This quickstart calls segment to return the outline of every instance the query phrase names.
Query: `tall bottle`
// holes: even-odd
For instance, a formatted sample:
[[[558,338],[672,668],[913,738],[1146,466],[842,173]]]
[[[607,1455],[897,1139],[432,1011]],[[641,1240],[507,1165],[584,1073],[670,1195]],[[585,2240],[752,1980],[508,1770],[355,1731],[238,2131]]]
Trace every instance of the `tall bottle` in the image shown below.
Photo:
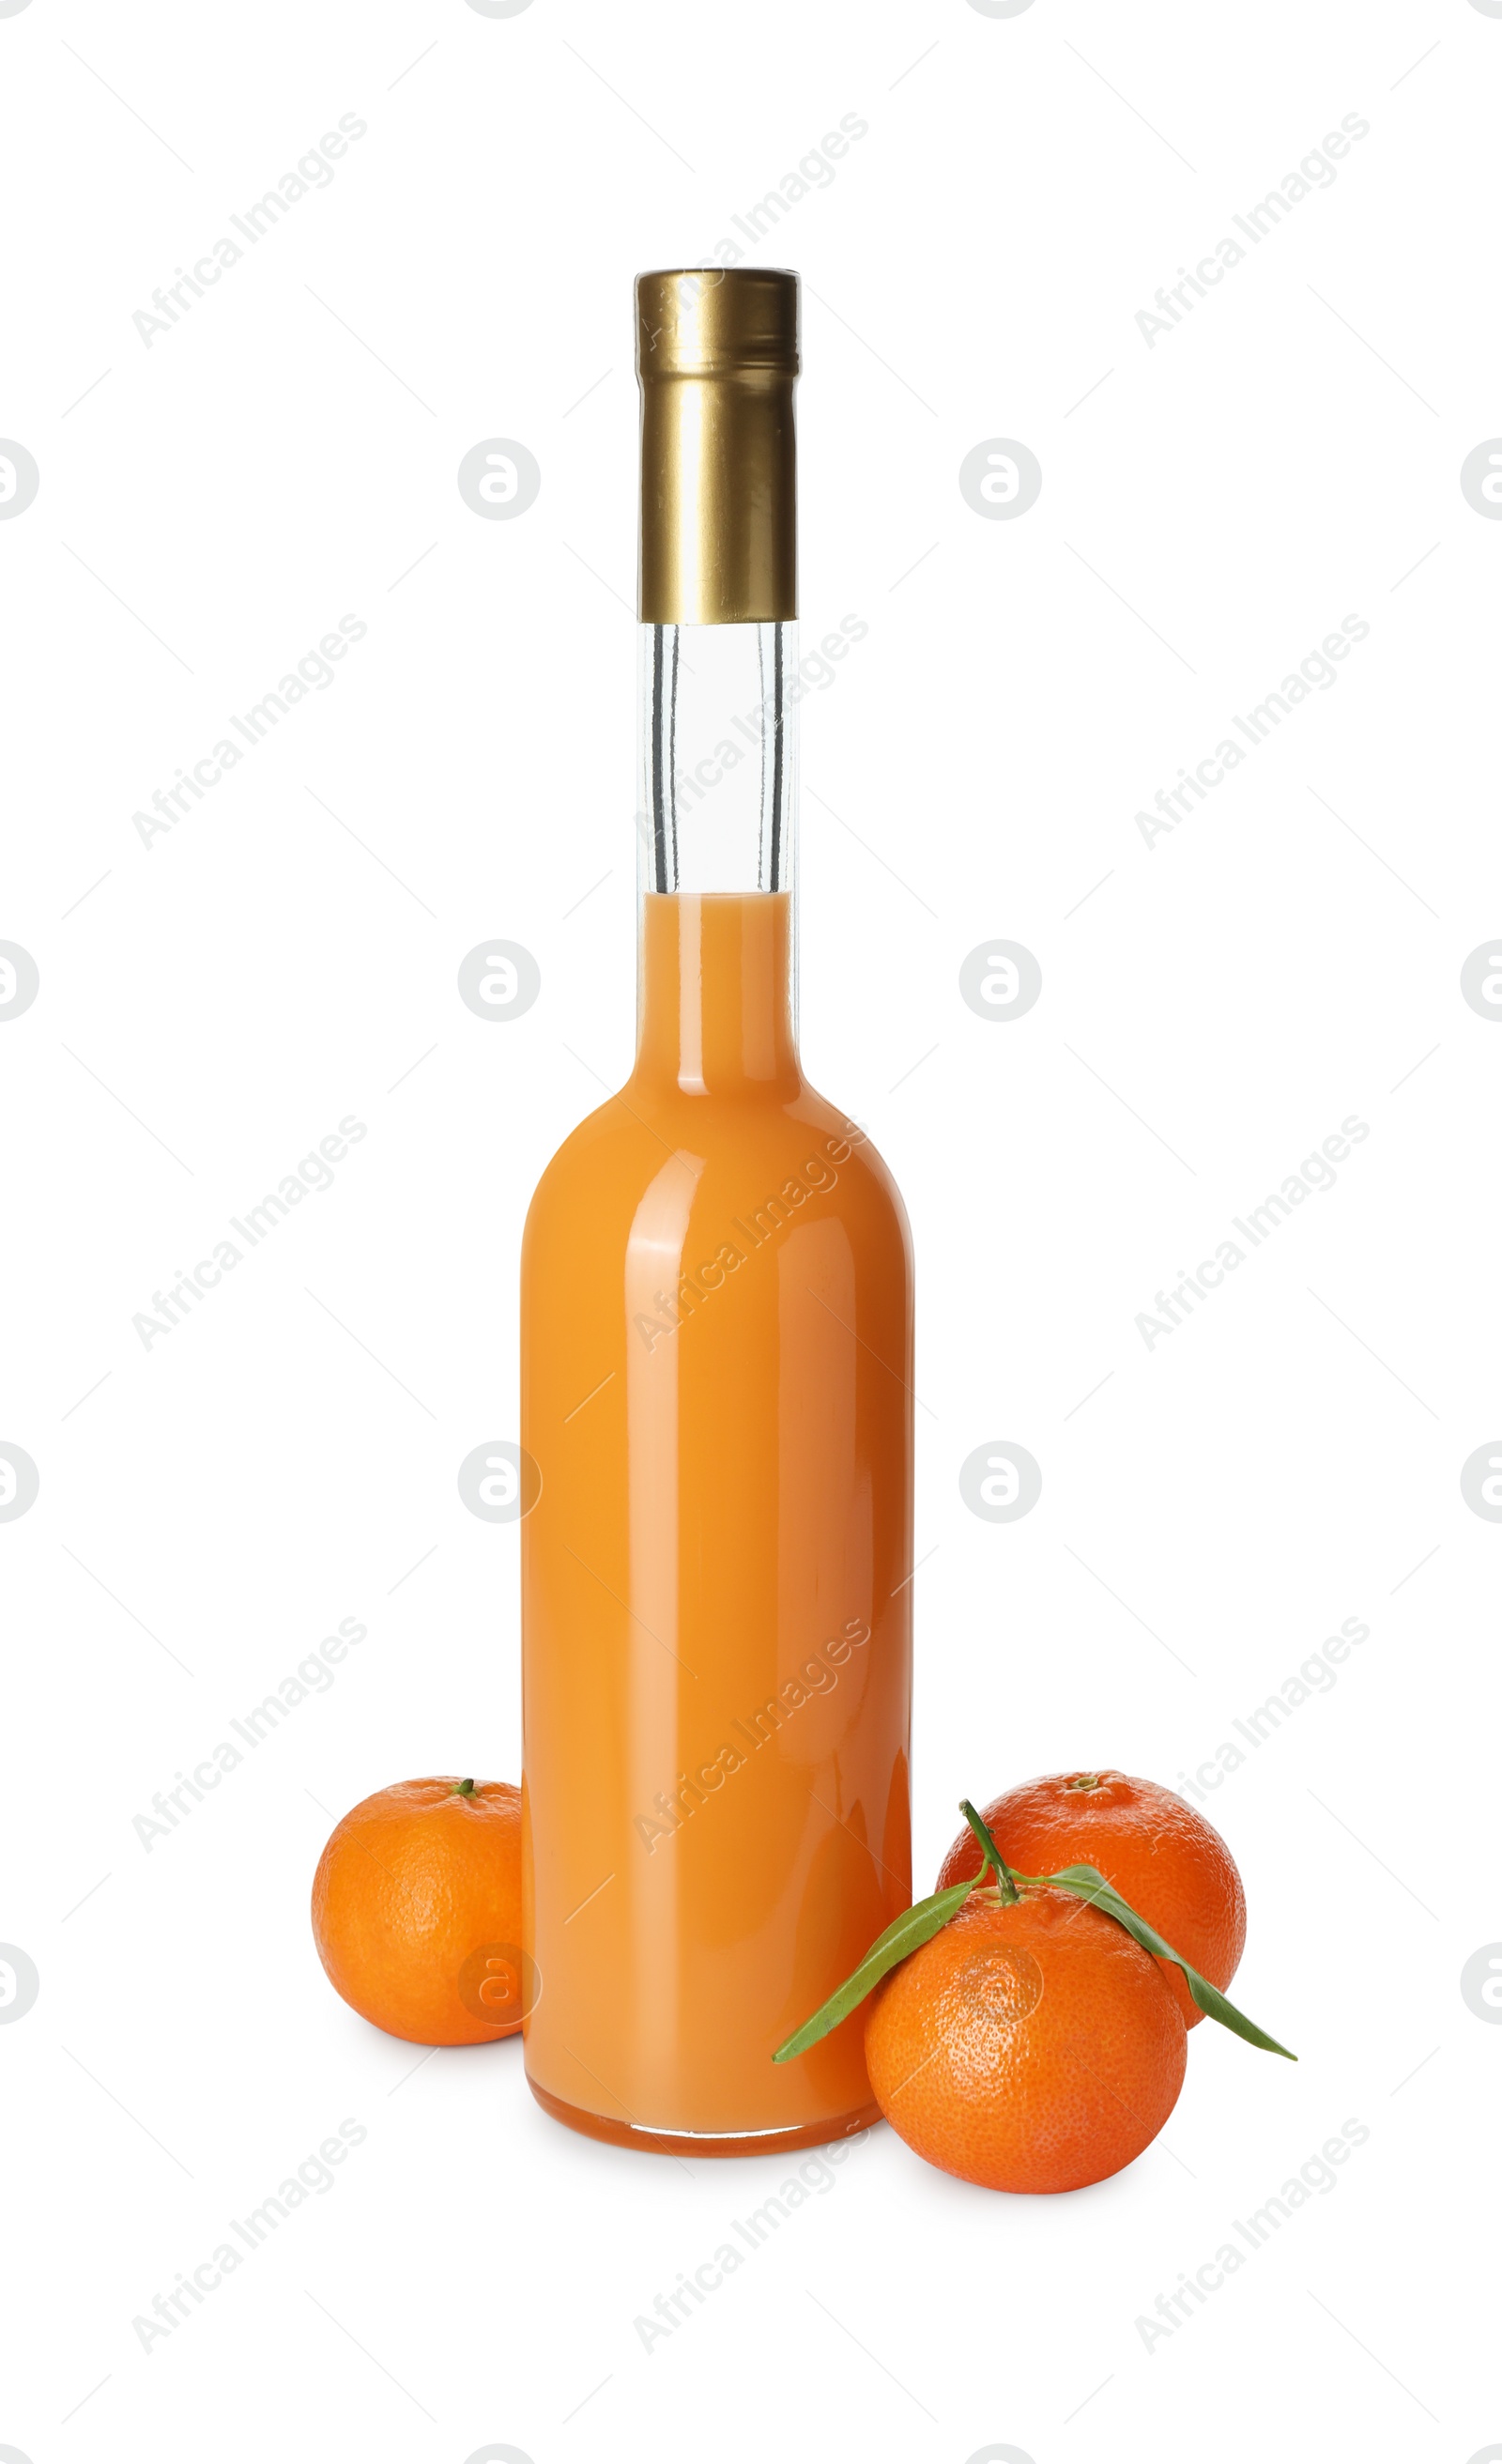
[[[540,1493],[522,1526],[527,2070],[534,2096],[557,2119],[613,2143],[683,2152],[757,2152],[839,2137],[874,2117],[858,2013],[806,2057],[774,2068],[771,2056],[908,1903],[913,1298],[909,1236],[900,1196],[865,1133],[804,1080],[795,1039],[795,896],[798,676],[793,391],[798,369],[798,279],[786,272],[708,270],[647,274],[636,285],[642,445],[639,1045],[630,1080],[569,1136],[541,1177],[525,1228],[522,1279],[522,1440],[540,1472]]]

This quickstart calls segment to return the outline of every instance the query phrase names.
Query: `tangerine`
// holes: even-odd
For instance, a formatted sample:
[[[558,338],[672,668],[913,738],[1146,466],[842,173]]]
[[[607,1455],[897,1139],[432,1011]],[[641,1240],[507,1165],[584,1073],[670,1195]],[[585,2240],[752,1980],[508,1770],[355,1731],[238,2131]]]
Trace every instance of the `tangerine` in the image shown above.
[[[526,1984],[533,1971],[521,1949],[521,1799],[514,1785],[431,1777],[391,1785],[361,1801],[337,1823],[320,1857],[313,1886],[311,1922],[320,1960],[337,1991],[359,2014],[393,2036],[431,2046],[474,2044],[516,2033],[535,1994]]]
[[[982,1817],[1005,1861],[1022,1874],[1044,1876],[1075,1863],[1092,1864],[1138,1914],[1220,1991],[1228,1989],[1239,1964],[1246,1939],[1246,1903],[1241,1878],[1226,1842],[1207,1820],[1165,1787],[1110,1770],[1047,1775],[1014,1787],[982,1809]],[[946,1855],[936,1888],[941,1889],[979,1872],[983,1855],[974,1834],[966,1827]],[[1187,2028],[1203,2018],[1176,1964],[1159,1962]]]
[[[983,2187],[1017,2192],[1057,2193],[1104,2180],[1136,2159],[1162,2128],[1179,2097],[1186,2065],[1186,2032],[1156,1962],[1112,1917],[1061,1890],[1027,1887],[1012,1905],[977,1888],[942,1930],[891,1971],[875,1989],[865,2025],[864,2050],[872,2089],[887,2120],[909,2146],[939,2168]]]

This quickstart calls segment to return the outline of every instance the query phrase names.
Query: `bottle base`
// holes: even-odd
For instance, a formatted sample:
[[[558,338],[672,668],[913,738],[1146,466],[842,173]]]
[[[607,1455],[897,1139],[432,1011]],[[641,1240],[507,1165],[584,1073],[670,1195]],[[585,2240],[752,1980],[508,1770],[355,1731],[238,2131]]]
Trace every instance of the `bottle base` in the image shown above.
[[[805,2124],[744,2134],[677,2133],[617,2121],[567,2102],[529,2078],[528,2083],[536,2101],[552,2118],[583,2135],[614,2145],[681,2157],[780,2154],[848,2138],[882,2119],[875,2100],[856,2111]]]

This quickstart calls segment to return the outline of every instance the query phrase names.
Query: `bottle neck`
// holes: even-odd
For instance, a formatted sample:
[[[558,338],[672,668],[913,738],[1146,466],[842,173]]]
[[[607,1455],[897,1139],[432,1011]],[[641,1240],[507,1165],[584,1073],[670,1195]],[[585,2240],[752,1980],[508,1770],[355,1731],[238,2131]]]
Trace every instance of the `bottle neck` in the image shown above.
[[[794,1015],[793,900],[791,891],[644,891],[641,904],[640,1010],[636,1078],[663,1089],[671,1085],[689,1096],[748,1093],[792,1095],[801,1085]]]
[[[796,623],[791,621],[642,626],[639,629],[639,886],[642,891],[792,891],[795,880],[799,693]]]
[[[642,626],[641,631],[639,848],[640,944],[638,1074],[695,1094],[797,1087],[795,877],[797,750],[795,624],[774,622]]]

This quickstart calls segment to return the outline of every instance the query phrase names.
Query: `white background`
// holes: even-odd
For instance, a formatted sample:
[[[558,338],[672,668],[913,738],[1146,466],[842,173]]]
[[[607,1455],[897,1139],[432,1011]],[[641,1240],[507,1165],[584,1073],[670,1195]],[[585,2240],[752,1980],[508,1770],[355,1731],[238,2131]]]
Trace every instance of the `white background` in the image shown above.
[[[1460,998],[1461,963],[1498,925],[1495,527],[1461,495],[1462,459],[1502,428],[1494,275],[1502,21],[1463,0],[1268,0],[1256,10],[1043,0],[999,21],[960,0],[719,7],[542,0],[501,21],[460,0],[265,0],[253,10],[36,0],[0,20],[0,429],[36,458],[37,499],[0,528],[6,856],[0,932],[36,958],[40,995],[4,1028],[6,1327],[1,1434],[40,1466],[37,1503],[0,1530],[7,1661],[0,1934],[37,1964],[36,2007],[4,2027],[6,2329],[0,2447],[29,2458],[599,2456],[1330,2455],[1444,2460],[1502,2453],[1486,2273],[1499,2038],[1462,2000],[1461,1965],[1502,1929],[1480,1828],[1493,1778],[1498,1529],[1462,1501],[1460,1464],[1498,1434],[1496,1026]],[[709,252],[849,112],[869,130],[753,256],[804,273],[802,594],[809,639],[855,612],[870,633],[804,712],[803,1033],[810,1076],[868,1124],[908,1199],[921,1277],[916,1884],[929,1888],[961,1795],[1099,1759],[1179,1785],[1348,1617],[1371,1637],[1214,1794],[1251,1901],[1238,1999],[1301,2054],[1295,2070],[1202,2026],[1165,2138],[1113,2183],[1030,2205],[948,2181],[882,2130],[674,2335],[645,2351],[633,2325],[793,2168],[634,2158],[560,2131],[530,2101],[516,2043],[424,2058],[347,2013],[315,1960],[306,1894],[331,1819],[378,1785],[424,1771],[518,1776],[516,1532],[467,1513],[454,1474],[473,1445],[514,1433],[517,1237],[542,1162],[628,1063],[633,1014],[634,272]],[[148,1853],[132,1821],[347,1616],[369,1628],[336,1680]],[[322,2194],[148,2352],[131,2324],[348,2116],[368,2133]],[[348,612],[368,628],[323,689],[149,847],[131,820]],[[183,1325],[144,1349],[131,1319],[351,1112],[367,1137]],[[348,112],[368,124],[337,171],[149,348],[131,319]],[[1190,818],[1148,846],[1135,819],[1351,613],[1369,637]],[[1353,1112],[1369,1137],[1178,1331],[1147,1347],[1134,1321]],[[1338,2180],[1151,2350],[1135,2325],[1349,2119],[1370,2132]],[[1135,318],[1351,113],[1370,133],[1210,295],[1149,347]],[[482,1023],[456,997],[459,960],[489,935],[535,953],[543,993],[523,1020]],[[494,435],[528,445],[543,486],[523,518],[481,521],[457,494],[460,456]],[[1044,994],[1026,1020],[974,1017],[957,971],[984,934],[1035,952]],[[1029,445],[1044,488],[1023,518],[982,520],[959,494],[963,455],[993,436]],[[966,1511],[957,1466],[992,1439],[1037,1456],[1042,1502],[1012,1526]]]

